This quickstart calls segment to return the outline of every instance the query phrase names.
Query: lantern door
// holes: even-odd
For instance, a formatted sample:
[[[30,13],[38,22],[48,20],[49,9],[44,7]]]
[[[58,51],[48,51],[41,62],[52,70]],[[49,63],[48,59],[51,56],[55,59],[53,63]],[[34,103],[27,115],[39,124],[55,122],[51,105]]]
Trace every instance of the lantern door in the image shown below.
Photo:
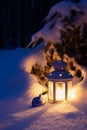
[[[53,87],[53,83],[54,82],[50,81],[48,83],[48,99],[49,101],[53,101],[54,99],[54,92],[52,91],[54,91]]]
[[[55,89],[56,87],[55,92],[55,100],[57,101],[61,101],[65,100],[65,82],[56,82],[55,85]]]

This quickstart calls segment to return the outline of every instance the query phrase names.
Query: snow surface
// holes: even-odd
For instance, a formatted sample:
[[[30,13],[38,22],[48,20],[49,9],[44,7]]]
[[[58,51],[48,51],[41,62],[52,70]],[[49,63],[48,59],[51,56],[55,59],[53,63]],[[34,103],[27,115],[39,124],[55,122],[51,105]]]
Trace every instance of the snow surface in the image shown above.
[[[81,68],[80,69],[82,72],[82,76],[85,78],[82,80],[76,77],[72,71],[73,77],[74,75],[73,82],[73,90],[72,88],[73,99],[70,101],[52,104],[49,103],[47,99],[47,95],[43,95],[42,98],[44,99],[45,103],[43,106],[34,108],[31,105],[32,99],[37,96],[41,93],[47,89],[41,84],[40,84],[35,76],[30,74],[31,69],[33,65],[37,62],[39,64],[43,67],[46,61],[45,62],[43,51],[43,44],[40,44],[37,48],[33,49],[24,49],[18,48],[14,50],[0,50],[0,61],[1,59],[0,66],[0,130],[87,130],[87,67],[83,67],[78,65],[73,59],[75,65],[77,69]],[[57,42],[61,42],[61,33],[60,35],[61,30],[66,31],[65,27],[65,23],[62,24],[62,20],[67,16],[70,17],[72,13],[70,13],[72,9],[76,10],[77,12],[82,11],[84,12],[84,15],[79,14],[75,19],[74,24],[77,26],[82,25],[85,21],[87,24],[87,1],[85,0],[81,0],[80,4],[75,4],[71,2],[67,1],[60,2],[60,4],[57,4],[52,7],[49,13],[46,18],[47,20],[47,24],[39,31],[32,36],[32,40],[31,42],[39,40],[37,39],[43,37],[45,44],[49,41]],[[59,15],[55,16],[52,20],[52,15],[56,12],[62,15],[61,16],[60,18]],[[70,60],[69,57],[65,56],[65,61],[66,59]]]
[[[0,50],[0,61],[1,59],[0,66],[0,130],[58,130],[87,130],[87,109],[86,111],[87,105],[87,85],[86,81],[87,77],[86,76],[87,69],[81,67],[84,75],[85,76],[84,81],[79,83],[77,79],[74,76],[73,85],[73,89],[76,93],[76,98],[69,102],[64,102],[60,103],[50,104],[47,99],[47,94],[42,97],[44,99],[45,103],[43,106],[34,108],[31,106],[31,102],[34,97],[38,96],[39,93],[44,90],[44,87],[38,83],[36,78],[28,72],[30,72],[30,69],[26,69],[26,68],[31,67],[33,63],[31,63],[36,61],[41,62],[41,59],[38,59],[39,56],[41,52],[42,51],[38,52],[38,48],[37,48],[33,50],[28,49],[26,50],[19,48],[15,50]]]

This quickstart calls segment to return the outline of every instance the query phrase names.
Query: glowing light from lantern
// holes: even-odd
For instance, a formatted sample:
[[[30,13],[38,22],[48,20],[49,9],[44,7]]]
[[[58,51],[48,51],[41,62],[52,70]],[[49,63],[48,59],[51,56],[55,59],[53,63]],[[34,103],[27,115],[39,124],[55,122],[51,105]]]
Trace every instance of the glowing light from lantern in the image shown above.
[[[49,91],[48,95],[49,99],[53,100],[53,82],[49,81]]]
[[[58,82],[60,83],[56,82],[56,100],[64,100],[65,98],[65,83]]]
[[[64,101],[66,96],[66,93],[65,90],[66,92],[65,88],[66,90],[65,86],[66,88],[65,82],[55,82],[55,83],[51,81],[47,82],[49,83],[48,86],[49,84],[48,97],[50,100],[60,101]],[[73,89],[72,86],[72,82],[70,81],[67,82],[68,87],[67,92],[67,99],[68,101],[76,99],[76,94],[77,96],[75,86]]]

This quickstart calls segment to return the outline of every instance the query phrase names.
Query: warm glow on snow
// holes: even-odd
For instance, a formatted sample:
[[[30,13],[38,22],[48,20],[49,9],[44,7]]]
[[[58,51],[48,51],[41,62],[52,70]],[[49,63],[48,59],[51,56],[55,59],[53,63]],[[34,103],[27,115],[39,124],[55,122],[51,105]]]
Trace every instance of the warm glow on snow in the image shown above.
[[[77,98],[76,89],[74,87],[69,94],[69,99],[71,100],[75,100]]]
[[[0,49],[0,57],[1,61],[0,66],[0,76],[1,74],[0,83],[0,130],[87,130],[87,66],[80,66],[72,56],[68,57],[67,53],[61,58],[69,64],[73,62],[73,65],[74,69],[67,67],[67,70],[70,70],[70,72],[73,76],[72,85],[70,80],[63,82],[56,82],[56,80],[52,81],[52,80],[48,82],[49,88],[48,90],[46,86],[42,85],[44,84],[40,80],[39,75],[38,77],[31,74],[32,67],[38,64],[43,68],[47,63],[43,47],[43,43],[39,43],[39,44],[36,48],[24,50],[23,48],[11,49],[6,50]],[[75,4],[74,0],[73,1],[67,0],[54,5],[47,16],[45,21],[46,25],[38,32],[33,35],[31,40],[31,44],[33,48],[36,43],[38,44],[38,38],[43,38],[44,45],[47,45],[47,42],[60,43],[61,39],[61,33],[66,32],[66,27],[68,31],[69,30],[77,29],[77,35],[79,27],[81,28],[80,31],[81,31],[84,25],[87,24],[87,0],[79,0]],[[43,93],[42,97],[45,103],[39,107],[33,108],[32,104],[32,100],[36,97]],[[60,59],[60,55],[57,55],[57,48],[54,48],[54,54],[53,59],[58,60]],[[52,99],[53,102],[55,97],[60,102],[54,103],[48,103],[49,99]],[[79,42],[85,43],[80,39],[76,39],[77,46]],[[80,76],[77,74],[78,70],[82,73]],[[54,68],[51,68],[49,72],[54,71]],[[67,46],[64,43],[64,50]],[[84,42],[87,43],[87,37]],[[63,53],[67,52],[65,49]],[[49,93],[46,94],[47,89]],[[72,36],[70,39],[73,41]],[[66,97],[67,101],[64,101]],[[20,1],[18,4],[20,5]],[[71,16],[75,15],[75,17]],[[64,41],[67,39],[63,39]],[[85,60],[84,58],[83,56],[83,60]],[[41,3],[44,4],[44,2]],[[82,37],[83,40],[83,34]],[[53,53],[53,51],[50,52]],[[30,0],[33,1],[35,0]]]

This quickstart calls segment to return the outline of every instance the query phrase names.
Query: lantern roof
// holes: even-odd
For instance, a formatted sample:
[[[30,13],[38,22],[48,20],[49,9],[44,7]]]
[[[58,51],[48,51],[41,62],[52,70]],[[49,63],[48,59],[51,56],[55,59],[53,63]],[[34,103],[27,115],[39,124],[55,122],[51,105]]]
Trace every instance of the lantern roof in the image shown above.
[[[54,70],[62,70],[66,68],[67,63],[62,60],[58,60],[54,62],[53,62],[52,66],[56,69]]]
[[[48,78],[49,80],[53,80],[54,82],[54,80],[59,81],[65,81],[70,80],[74,77],[71,75],[72,74],[66,71],[60,71],[56,70],[58,71],[52,71],[52,72],[48,74]]]
[[[57,60],[59,61],[55,61],[52,65],[54,66],[55,70],[48,74],[48,80],[55,81],[67,81],[72,79],[73,77],[71,73],[65,70],[67,63],[61,60]]]

